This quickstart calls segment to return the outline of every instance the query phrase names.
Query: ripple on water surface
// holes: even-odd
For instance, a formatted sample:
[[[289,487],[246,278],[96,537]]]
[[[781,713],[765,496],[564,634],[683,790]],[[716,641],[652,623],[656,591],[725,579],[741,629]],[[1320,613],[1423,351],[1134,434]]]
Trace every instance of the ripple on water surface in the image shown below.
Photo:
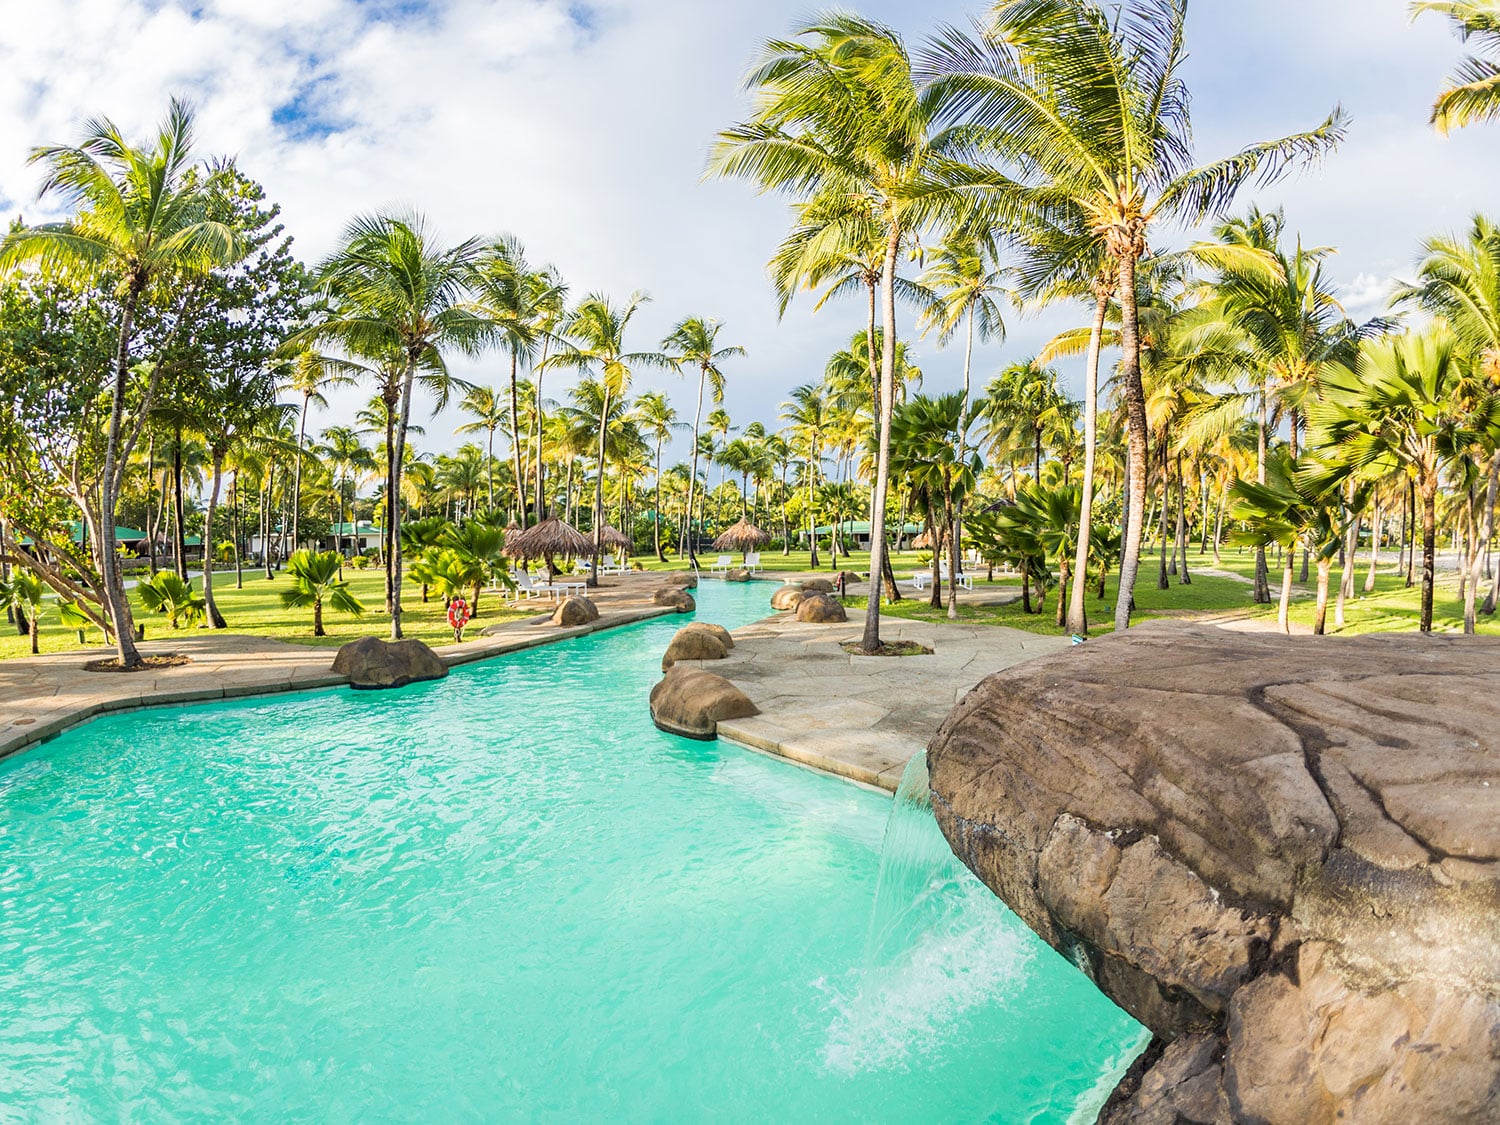
[[[457,669],[447,680],[390,693],[325,692],[107,717],[0,765],[0,1086],[0,1120],[249,1118],[330,1121],[441,1118],[556,1120],[1065,1120],[1138,1045],[1139,1028],[1026,931],[965,873],[954,873],[905,947],[867,957],[866,941],[889,802],[884,796],[728,746],[676,740],[653,729],[644,701],[677,617]],[[766,587],[704,583],[699,616],[734,626],[763,615]]]

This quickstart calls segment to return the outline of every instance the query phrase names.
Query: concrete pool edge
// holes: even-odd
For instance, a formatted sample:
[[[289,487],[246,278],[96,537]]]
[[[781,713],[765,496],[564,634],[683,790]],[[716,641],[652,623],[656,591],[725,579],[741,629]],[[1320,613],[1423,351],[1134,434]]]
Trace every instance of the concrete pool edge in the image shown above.
[[[43,657],[47,667],[92,678],[85,685],[92,689],[69,700],[64,694],[66,681],[35,700],[18,718],[5,717],[6,729],[0,736],[0,762],[103,716],[133,711],[320,690],[348,685],[348,677],[330,672],[333,650],[240,634],[226,633],[202,637],[185,637],[176,643],[156,642],[142,648],[149,655],[159,651],[197,649],[201,659],[180,668],[130,674],[88,673],[81,670],[80,652]],[[651,606],[608,612],[585,626],[544,629],[545,615],[515,623],[518,631],[460,644],[438,646],[433,649],[449,669],[677,613],[672,608]],[[161,682],[188,678],[209,681],[224,667],[233,667],[233,674],[226,679],[187,686]],[[325,661],[304,659],[308,653],[328,652]],[[61,698],[62,702],[48,707],[47,701]],[[98,659],[98,652],[88,652],[87,659]],[[152,684],[143,690],[142,678]]]

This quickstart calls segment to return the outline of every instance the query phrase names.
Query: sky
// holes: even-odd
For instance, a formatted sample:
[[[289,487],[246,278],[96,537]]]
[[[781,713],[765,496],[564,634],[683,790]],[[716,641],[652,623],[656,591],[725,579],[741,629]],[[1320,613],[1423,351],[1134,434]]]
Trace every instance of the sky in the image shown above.
[[[804,0],[24,0],[0,0],[0,212],[34,221],[54,216],[25,157],[31,145],[75,139],[84,118],[104,114],[143,139],[175,93],[194,103],[203,154],[230,155],[278,201],[299,255],[313,263],[330,249],[352,215],[400,205],[421,209],[446,240],[510,232],[523,240],[533,263],[555,263],[577,296],[599,291],[619,300],[640,289],[652,297],[630,326],[629,347],[648,351],[685,315],[716,318],[749,355],[729,362],[726,407],[737,424],[772,423],[791,387],[819,378],[825,361],[864,323],[860,302],[813,309],[803,297],[780,319],[764,265],[788,225],[785,200],[702,175],[714,133],[746,114],[742,78],[764,39],[786,34],[814,9]],[[1393,278],[1410,275],[1424,237],[1462,228],[1500,183],[1500,146],[1483,126],[1439,139],[1426,123],[1430,102],[1463,50],[1441,19],[1408,20],[1406,0],[1193,0],[1188,35],[1197,155],[1202,160],[1317,124],[1339,103],[1354,119],[1346,144],[1317,169],[1242,197],[1242,205],[1281,206],[1306,243],[1338,248],[1328,266],[1352,317],[1380,314]],[[1087,310],[1062,307],[1029,316],[1008,314],[1009,337],[976,352],[975,384],[1036,352],[1053,333],[1086,321]],[[984,9],[975,2],[865,0],[844,5],[897,27],[914,47],[942,23],[966,23]],[[961,383],[962,348],[924,339],[914,345],[928,391],[941,392]],[[643,371],[634,389],[666,389],[684,417],[692,413],[691,385],[670,373]],[[460,377],[500,385],[509,369],[499,354],[452,364]],[[452,449],[459,417],[451,411],[424,422],[423,450]],[[340,391],[312,428],[349,420],[365,393]],[[1157,245],[1181,244],[1192,232],[1154,228]],[[575,376],[548,374],[547,397],[560,397]],[[1063,374],[1078,394],[1078,371]]]

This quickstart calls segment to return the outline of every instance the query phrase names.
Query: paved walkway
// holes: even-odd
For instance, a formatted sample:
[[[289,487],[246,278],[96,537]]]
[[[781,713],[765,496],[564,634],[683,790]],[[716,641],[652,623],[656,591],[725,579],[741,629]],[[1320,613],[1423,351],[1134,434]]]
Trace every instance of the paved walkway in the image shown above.
[[[196,630],[141,644],[146,654],[180,653],[191,658],[189,664],[134,673],[88,672],[83,665],[112,655],[99,645],[84,651],[0,661],[0,759],[101,714],[139,708],[337,686],[348,681],[330,670],[337,648],[305,645],[252,636]],[[501,624],[490,634],[472,633],[465,643],[434,648],[450,667],[673,612],[651,604],[651,596],[662,584],[662,576],[639,573],[607,579],[591,596],[602,613],[599,620],[586,626],[564,629],[550,625],[548,602],[536,602],[537,614]]]
[[[733,631],[736,646],[726,661],[701,662],[701,666],[734,682],[761,710],[760,716],[718,723],[718,734],[733,741],[893,792],[909,759],[923,749],[954,705],[986,676],[1026,660],[1070,647],[1069,638],[1041,636],[1001,627],[936,624],[888,618],[881,623],[884,641],[916,641],[935,650],[931,656],[861,657],[844,652],[841,643],[860,639],[862,620],[836,626],[799,624],[787,614]]]

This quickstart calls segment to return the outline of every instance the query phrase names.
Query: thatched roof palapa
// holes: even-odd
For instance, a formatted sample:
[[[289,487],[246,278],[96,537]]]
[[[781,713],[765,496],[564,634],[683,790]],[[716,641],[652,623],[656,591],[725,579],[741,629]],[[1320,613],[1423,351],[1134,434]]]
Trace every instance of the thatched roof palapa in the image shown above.
[[[717,537],[712,545],[715,550],[726,551],[738,551],[744,553],[754,550],[770,542],[770,538],[768,534],[746,520],[742,519]]]
[[[606,550],[629,550],[633,545],[631,539],[618,529],[606,523],[601,529],[601,539],[602,547]]]
[[[920,550],[929,549],[932,544],[932,539],[929,531],[924,531],[912,540],[911,545],[914,549]]]
[[[557,556],[568,558],[590,557],[593,553],[593,545],[588,538],[566,523],[554,517],[545,520],[530,528],[507,535],[505,553],[511,557],[522,560],[547,559]]]

